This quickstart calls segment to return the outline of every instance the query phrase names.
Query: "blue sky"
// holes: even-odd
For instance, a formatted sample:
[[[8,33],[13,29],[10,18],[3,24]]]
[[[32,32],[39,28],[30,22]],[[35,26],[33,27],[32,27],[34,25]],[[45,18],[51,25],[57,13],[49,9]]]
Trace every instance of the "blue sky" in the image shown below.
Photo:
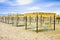
[[[57,12],[55,13],[60,14],[60,0],[0,0],[0,15],[5,14],[9,14],[7,13],[11,14],[15,13],[13,14],[19,13],[32,12],[38,12],[36,11],[41,12]]]

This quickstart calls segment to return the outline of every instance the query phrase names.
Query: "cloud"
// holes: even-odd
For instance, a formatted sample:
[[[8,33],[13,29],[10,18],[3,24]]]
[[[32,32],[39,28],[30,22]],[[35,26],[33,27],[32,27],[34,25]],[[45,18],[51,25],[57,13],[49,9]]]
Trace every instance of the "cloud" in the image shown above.
[[[3,4],[9,6],[17,6],[18,5],[16,1],[17,0],[0,0],[0,4]]]
[[[45,6],[46,7],[50,7],[55,5],[55,3],[50,3]]]
[[[0,3],[2,3],[6,1],[7,0],[0,0]]]
[[[0,0],[0,3],[3,3],[3,5],[0,6],[0,13],[2,11],[2,12],[5,12],[3,13],[4,15],[5,13],[23,13],[24,12],[42,11],[42,12],[57,12],[57,14],[60,13],[59,11],[60,11],[60,2],[59,3],[58,2],[41,2],[41,1],[36,0],[37,2],[35,2],[35,0],[14,0],[12,1],[12,0]],[[3,2],[4,2],[4,3]],[[39,3],[38,3],[39,2]],[[58,10],[57,10],[58,9]]]
[[[21,5],[24,5],[29,4],[33,2],[33,0],[17,0],[17,3]]]
[[[32,7],[28,7],[27,10],[37,10],[41,8],[34,6]]]
[[[8,14],[8,12],[2,12],[2,14]]]
[[[9,0],[6,4],[10,6],[17,6],[18,4],[10,1]]]
[[[0,3],[4,3],[9,5],[12,6],[24,5],[25,5],[29,4],[33,2],[33,0],[0,0]]]
[[[55,9],[57,10],[53,12],[56,12],[59,16],[60,14],[60,9]]]

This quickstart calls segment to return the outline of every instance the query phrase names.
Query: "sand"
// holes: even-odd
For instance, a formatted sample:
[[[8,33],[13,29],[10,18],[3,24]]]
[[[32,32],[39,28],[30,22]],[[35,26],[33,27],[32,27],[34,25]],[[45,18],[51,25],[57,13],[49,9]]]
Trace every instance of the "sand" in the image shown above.
[[[60,26],[59,28],[60,23],[59,26],[57,23],[56,28],[56,30],[54,31],[49,31],[39,32],[37,33],[33,31],[27,30],[25,30],[25,27],[20,27],[12,26],[11,24],[7,24],[3,23],[0,22],[0,40],[60,40]]]

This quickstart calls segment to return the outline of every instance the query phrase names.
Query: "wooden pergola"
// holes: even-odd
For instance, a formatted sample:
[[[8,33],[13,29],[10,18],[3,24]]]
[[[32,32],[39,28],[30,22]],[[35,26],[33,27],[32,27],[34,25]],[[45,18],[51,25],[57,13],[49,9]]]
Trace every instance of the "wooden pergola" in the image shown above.
[[[18,27],[19,26],[24,25],[26,30],[29,29],[33,29],[38,33],[39,30],[44,28],[44,29],[48,27],[49,28],[53,27],[51,28],[55,30],[55,26],[56,20],[57,19],[59,23],[60,17],[56,17],[56,14],[54,13],[42,12],[30,12],[32,13],[19,14],[15,14],[3,16],[0,16],[0,21],[6,23],[11,24]]]
[[[17,27],[21,25],[19,24],[21,21],[20,22],[21,18],[24,18],[24,15],[22,14],[13,14],[13,25],[17,26]]]
[[[18,21],[18,26],[24,26],[25,24],[25,19],[24,14],[18,14],[18,19],[19,23]]]
[[[13,24],[13,17],[14,19],[13,15],[8,15],[8,24]]]
[[[1,16],[0,18],[1,22],[5,23],[4,22],[4,16]]]
[[[0,22],[2,22],[2,17],[4,16],[0,16]]]
[[[44,19],[44,17],[49,17],[50,18],[50,25],[52,20],[51,20],[51,16],[53,20],[53,25],[54,25],[54,28],[53,28],[55,30],[55,19],[56,17],[55,17],[56,14],[55,13],[33,12],[33,13],[27,13],[25,14],[25,21],[26,23],[25,23],[25,29],[28,29],[28,27],[29,25],[28,25],[28,20],[30,20],[30,24],[32,24],[32,22],[31,22],[31,18],[35,18],[35,22],[36,24],[35,25],[36,25],[36,32],[38,32],[39,29],[39,17],[40,17],[40,22],[41,24],[40,24],[41,27],[43,25],[43,22],[44,20],[41,20]],[[29,19],[28,18],[29,18]],[[34,21],[34,20],[33,21]]]
[[[9,24],[9,18],[7,14],[5,17],[4,15],[5,21],[5,23]]]
[[[60,22],[60,16],[58,16],[57,15],[56,20],[58,20],[58,25]]]

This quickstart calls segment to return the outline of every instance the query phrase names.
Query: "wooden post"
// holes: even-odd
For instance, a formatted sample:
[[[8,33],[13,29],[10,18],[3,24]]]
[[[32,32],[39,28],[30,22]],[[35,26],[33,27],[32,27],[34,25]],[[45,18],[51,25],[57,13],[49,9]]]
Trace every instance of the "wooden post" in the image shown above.
[[[2,17],[2,21],[3,23],[3,19]]]
[[[31,23],[31,16],[29,17],[30,21],[30,25]]]
[[[5,17],[3,17],[4,22],[5,24]]]
[[[12,16],[11,18],[12,22],[12,26],[13,24],[13,20],[14,20]]]
[[[5,22],[5,16],[4,18],[4,24]]]
[[[3,16],[2,18],[2,23],[3,21]]]
[[[12,25],[14,25],[15,17],[12,17]]]
[[[4,22],[3,16],[2,18],[2,22]]]
[[[43,18],[43,24],[44,22],[44,16]]]
[[[42,14],[41,17],[40,21],[41,19],[41,27],[42,25]]]
[[[1,18],[1,23],[2,21],[2,16]]]
[[[51,25],[51,15],[50,17],[50,27]]]
[[[17,20],[16,25],[18,28],[18,23],[19,19],[18,21],[19,18],[17,16]]]
[[[4,17],[2,17],[3,21],[4,24]]]
[[[27,15],[25,18],[25,29],[27,29]]]
[[[59,23],[59,18],[58,20],[58,25]]]
[[[9,14],[8,16],[8,25],[9,23]]]
[[[5,24],[6,22],[6,16],[5,18]]]
[[[17,17],[16,20],[17,18],[16,25],[18,28],[18,24],[19,18],[17,13]]]
[[[5,17],[3,17],[4,19],[4,24],[5,22]]]
[[[38,14],[36,17],[36,31],[38,34]]]
[[[50,17],[50,25],[51,23],[51,15]]]
[[[7,23],[7,18],[5,18],[5,23]]]
[[[55,14],[54,16],[54,31],[55,29]]]

